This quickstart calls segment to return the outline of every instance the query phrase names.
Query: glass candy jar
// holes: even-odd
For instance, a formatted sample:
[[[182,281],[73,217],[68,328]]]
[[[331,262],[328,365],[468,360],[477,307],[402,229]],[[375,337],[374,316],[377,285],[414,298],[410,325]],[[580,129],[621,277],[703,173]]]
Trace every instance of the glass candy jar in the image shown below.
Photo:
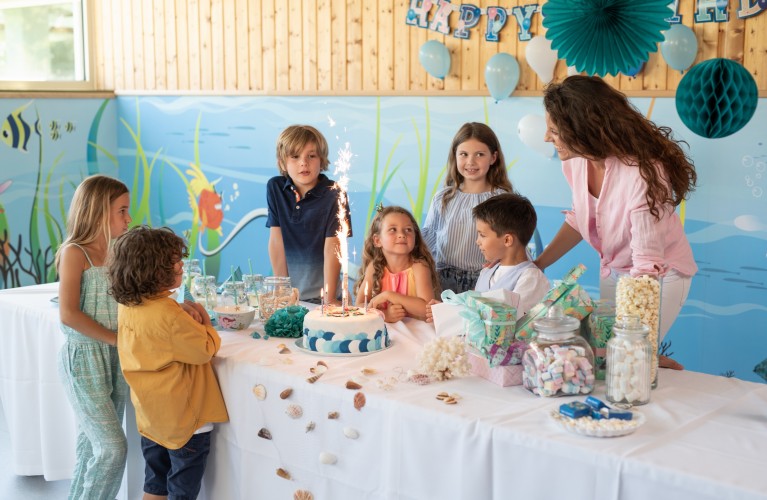
[[[242,276],[248,305],[254,307],[258,307],[258,295],[259,291],[262,291],[264,279],[263,275],[259,274],[247,274]]]
[[[607,344],[606,398],[612,403],[629,406],[643,405],[649,402],[651,387],[651,370],[653,353],[651,344],[648,339],[649,328],[641,323],[640,318],[634,315],[625,316],[614,324],[613,330],[614,336]]]
[[[546,397],[556,397],[592,393],[595,380],[593,351],[584,338],[579,335],[580,321],[564,314],[560,305],[554,305],[549,310],[546,317],[532,322],[536,335],[523,357],[523,384],[525,388],[538,395]]]
[[[258,293],[259,313],[259,318],[263,321],[267,321],[276,310],[295,304],[296,300],[292,300],[293,292],[290,277],[285,277],[270,276],[264,278],[262,290]]]
[[[208,311],[209,315],[213,315],[213,309],[217,306],[216,277],[211,275],[205,276],[200,275],[193,278],[191,292],[195,302],[200,303]]]
[[[617,281],[615,302],[616,306],[616,321],[620,321],[629,316],[638,316],[641,323],[649,328],[648,339],[652,347],[652,362],[651,366],[652,388],[656,388],[658,381],[658,357],[661,299],[662,288],[659,279],[655,276],[649,275],[633,276],[626,274],[620,274]]]
[[[586,337],[589,344],[592,348],[595,356],[595,372],[597,380],[605,380],[606,362],[606,347],[608,342],[612,336],[612,331],[615,320],[615,305],[612,300],[600,299],[597,303],[597,307],[588,317],[588,325]]]
[[[220,301],[222,306],[235,306],[239,307],[248,305],[248,298],[245,291],[245,284],[241,281],[231,281],[224,283]]]

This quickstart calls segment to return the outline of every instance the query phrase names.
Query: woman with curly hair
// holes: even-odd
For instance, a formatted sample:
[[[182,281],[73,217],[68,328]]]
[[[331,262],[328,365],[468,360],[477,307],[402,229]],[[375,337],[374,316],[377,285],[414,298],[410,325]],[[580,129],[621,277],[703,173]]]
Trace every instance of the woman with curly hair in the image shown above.
[[[600,291],[602,297],[614,297],[616,274],[651,275],[661,280],[663,289],[659,341],[667,333],[687,297],[692,277],[697,270],[690,246],[675,208],[694,190],[697,177],[692,161],[672,135],[669,127],[660,127],[644,117],[622,94],[597,77],[575,75],[566,78],[563,82],[549,85],[544,92],[547,128],[545,140],[554,144],[562,163],[563,173],[572,190],[572,210],[566,211],[565,223],[535,262],[542,270],[555,262],[582,240],[586,240],[600,255]]]
[[[412,214],[405,209],[397,206],[381,207],[372,222],[370,230],[364,244],[360,276],[356,284],[356,305],[362,304],[365,297],[365,283],[372,289],[370,307],[384,310],[385,322],[396,322],[407,316],[423,319],[426,317],[426,304],[440,294],[439,281],[433,259]]]

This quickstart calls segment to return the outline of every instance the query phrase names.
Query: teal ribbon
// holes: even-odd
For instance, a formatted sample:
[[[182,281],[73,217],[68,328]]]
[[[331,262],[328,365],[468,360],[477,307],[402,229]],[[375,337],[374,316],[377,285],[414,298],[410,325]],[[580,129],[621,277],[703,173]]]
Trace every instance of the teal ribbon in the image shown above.
[[[475,299],[482,297],[478,292],[468,291],[460,294],[456,294],[450,290],[446,290],[442,292],[441,297],[444,303],[455,305],[463,306],[459,314],[464,320],[464,327],[467,333],[468,338],[471,343],[479,348],[485,347],[486,342],[486,336],[485,321],[481,316],[479,310],[486,306]]]

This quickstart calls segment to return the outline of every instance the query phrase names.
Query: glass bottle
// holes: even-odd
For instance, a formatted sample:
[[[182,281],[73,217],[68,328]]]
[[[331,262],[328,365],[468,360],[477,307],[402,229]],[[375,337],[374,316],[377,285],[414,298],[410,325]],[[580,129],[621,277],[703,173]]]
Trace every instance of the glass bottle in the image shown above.
[[[616,322],[613,328],[614,335],[607,345],[606,397],[610,402],[627,406],[643,405],[649,402],[651,389],[651,370],[653,353],[651,344],[648,339],[649,327],[641,323],[639,316],[629,315]]]
[[[247,274],[243,276],[243,282],[245,286],[245,292],[249,305],[253,307],[258,307],[258,294],[263,288],[264,277],[260,274]]]
[[[556,397],[592,393],[595,380],[593,351],[584,338],[577,334],[580,327],[580,321],[565,315],[560,305],[554,305],[549,310],[546,317],[533,321],[533,327],[537,335],[523,356],[523,384],[525,388],[538,395],[546,397]]]
[[[202,276],[202,270],[198,259],[189,259],[183,263],[183,282],[187,287],[191,287],[193,279],[197,276]]]
[[[270,276],[264,278],[262,290],[258,293],[259,313],[259,318],[263,321],[267,321],[276,310],[286,307],[291,304],[292,287],[290,277],[284,277]]]
[[[592,348],[595,356],[595,374],[597,380],[605,380],[606,362],[606,347],[608,342],[613,335],[612,331],[615,320],[615,305],[612,299],[600,299],[597,303],[597,307],[588,317],[586,333],[586,338],[589,344]]]
[[[225,283],[224,283],[220,301],[222,306],[231,306],[242,307],[248,305],[248,298],[245,291],[245,284],[241,281],[230,281]]]
[[[216,281],[215,276],[210,275],[206,276],[197,276],[193,278],[191,294],[196,302],[201,304],[212,318],[214,308],[217,306]]]
[[[621,321],[625,317],[634,315],[639,316],[640,322],[649,328],[648,338],[653,350],[651,369],[652,389],[656,388],[658,383],[658,349],[662,290],[661,283],[657,276],[649,275],[633,276],[626,274],[620,274],[617,279],[615,303],[616,307],[616,321]]]

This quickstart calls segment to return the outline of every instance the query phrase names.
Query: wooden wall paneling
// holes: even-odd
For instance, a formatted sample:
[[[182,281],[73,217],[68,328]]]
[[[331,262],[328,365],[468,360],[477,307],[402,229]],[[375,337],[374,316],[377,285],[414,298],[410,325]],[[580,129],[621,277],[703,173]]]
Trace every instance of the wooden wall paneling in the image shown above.
[[[346,51],[346,8],[345,1],[341,0],[330,0],[331,18],[331,49],[332,79],[332,90],[338,92],[343,91],[347,85],[347,71],[346,64],[347,60]]]
[[[668,66],[666,65],[659,48],[656,51],[649,53],[649,56],[640,75],[642,79],[642,90],[647,91],[661,91],[665,89],[666,85]]]
[[[516,90],[519,91],[535,91],[538,87],[538,80],[537,76],[528,63],[526,55],[526,49],[529,41],[518,42],[516,53],[510,52],[513,56],[515,54],[520,67],[520,78]],[[531,23],[530,32],[533,38],[537,36],[545,36],[545,29],[542,24],[542,15],[538,10],[531,18]],[[518,2],[515,4],[524,6],[526,2]],[[512,18],[511,22],[516,26],[516,20]],[[505,30],[503,30],[501,35],[505,35]],[[516,32],[513,36],[517,37]]]
[[[151,90],[156,88],[155,73],[155,52],[154,41],[155,41],[153,16],[154,12],[152,0],[143,0],[138,3],[142,4],[140,20],[141,31],[140,32],[143,36],[143,65],[142,63],[143,71],[144,88]]]
[[[249,82],[248,89],[258,91],[263,89],[263,72],[262,65],[263,61],[262,44],[262,5],[260,0],[248,0],[248,36]]]
[[[223,33],[223,55],[222,59],[223,63],[223,67],[218,67],[214,66],[214,71],[224,73],[224,88],[229,91],[233,91],[239,89],[239,67],[242,63],[247,67],[247,59],[240,59],[240,54],[238,48],[238,23],[236,7],[238,7],[236,0],[223,0],[222,7],[219,11],[222,15],[221,22]],[[246,14],[243,18],[247,19]]]
[[[263,0],[262,5],[262,43],[263,65],[263,85],[262,90],[267,91],[273,91],[277,90],[276,81],[276,66],[275,61],[276,57],[275,14],[275,0]]]
[[[520,59],[518,51],[525,48],[518,42],[517,24],[513,15],[508,14],[506,25],[503,28],[499,33],[499,41],[495,44],[497,53],[508,53],[516,58],[520,66],[520,79],[523,72],[525,62]],[[517,2],[509,2],[508,5],[504,5],[505,8],[510,9],[515,6]],[[484,68],[482,68],[482,80],[484,83]],[[519,90],[519,81],[517,87]]]
[[[165,26],[165,5],[164,0],[153,0],[153,11],[152,20],[154,28],[154,40],[152,48],[154,52],[154,67],[155,73],[154,84],[154,88],[158,90],[163,90],[168,88],[168,77],[166,63],[166,48],[170,41],[166,39]]]
[[[114,19],[119,19],[120,13],[120,2],[107,2],[108,8],[104,7],[104,27],[102,27],[102,33],[107,37],[111,37],[112,48],[110,52],[105,52],[105,58],[109,58],[114,74],[114,78],[112,86],[104,86],[110,90],[117,88],[121,88],[124,86],[123,39],[123,24],[119,22],[114,22]]]
[[[346,25],[347,29],[346,38],[347,91],[357,92],[361,91],[363,87],[363,63],[371,63],[369,59],[363,60],[362,41],[362,3],[355,0],[346,0]],[[370,31],[375,32],[375,24],[368,27]],[[372,3],[375,9],[375,2]]]
[[[331,22],[332,16],[329,0],[319,0],[317,4],[316,15],[317,23],[317,42],[316,46],[317,56],[317,70],[318,90],[323,91],[329,91],[333,89],[333,81],[335,70],[331,56],[332,45],[331,32]]]
[[[133,54],[134,48],[134,35],[132,27],[132,20],[131,11],[133,10],[127,2],[119,2],[119,12],[115,15],[119,16],[122,32],[121,41],[123,57],[121,61],[116,59],[115,64],[123,64],[122,81],[116,82],[115,89],[132,89],[136,88],[135,79],[135,58]],[[99,40],[96,44],[98,50]]]
[[[682,17],[682,24],[692,28],[694,23],[695,7],[696,0],[679,0],[678,14]],[[665,88],[668,89],[676,89],[683,76],[682,72],[667,66],[667,76]],[[695,62],[699,61],[701,50],[701,44],[699,39],[698,42],[698,55]]]
[[[105,23],[109,18],[110,2],[90,2],[93,7],[93,11],[88,13],[92,20],[91,24],[93,31],[94,40],[99,40],[100,46],[94,55],[93,63],[93,69],[96,73],[90,77],[95,80],[99,88],[114,88],[114,82],[112,64],[105,62],[111,59],[112,45],[112,41],[105,31],[104,27],[109,25]]]
[[[469,38],[462,41],[462,46],[461,63],[460,67],[462,84],[462,90],[469,90],[478,91],[484,88],[484,68],[480,69],[480,34],[476,28],[471,30]]]
[[[410,30],[420,30],[419,28],[407,26],[405,22],[409,6],[409,0],[395,0],[395,4],[392,21],[393,25],[393,51],[394,83],[393,88],[394,90],[407,93],[410,89],[410,62],[411,58],[418,58],[418,51],[419,47],[412,47],[410,43]]]
[[[187,36],[188,66],[189,90],[200,90],[202,87],[201,74],[201,54],[200,49],[201,45],[200,34],[200,11],[199,0],[176,0],[181,3],[185,3],[187,8]],[[179,64],[185,64],[182,60]]]
[[[421,63],[418,56],[421,46],[430,39],[430,30],[422,28],[412,28],[408,30],[410,51],[411,57],[409,58],[410,72],[410,76],[407,88],[409,90],[433,88],[434,80],[438,80],[427,72]],[[441,41],[442,34],[431,35],[435,40]],[[402,19],[394,21],[404,24],[406,20]]]
[[[317,16],[316,3],[306,2],[303,7],[302,22],[303,26],[301,36],[302,48],[303,46],[302,62],[303,90],[313,92],[318,90],[318,54],[317,31]]]
[[[450,33],[444,37],[444,42],[450,54],[451,63],[449,72],[444,81],[444,90],[457,91],[461,90],[462,81],[461,80],[461,62],[462,52],[461,48],[462,44],[461,39],[454,36],[454,27],[451,27]]]
[[[225,44],[223,9],[222,0],[211,0],[210,4],[211,64],[210,70],[212,74],[213,85],[212,89],[216,91],[221,91],[226,89],[229,70],[227,62],[229,58]],[[226,0],[227,4],[232,0]]]
[[[485,39],[485,35],[489,22],[487,15],[482,15],[479,23],[475,29],[480,40],[480,51],[479,64],[477,76],[479,83],[479,90],[487,89],[487,85],[485,79],[485,69],[490,58],[499,52],[498,42],[489,42]],[[485,9],[489,6],[494,6],[500,3],[495,0],[482,0],[481,4],[481,8]]]
[[[185,62],[189,59],[188,42],[188,29],[187,2],[178,0],[172,0],[174,4],[175,35],[174,46],[175,48],[172,57],[168,56],[168,63],[174,65],[177,84],[175,88],[186,90],[190,88],[189,83],[189,75],[188,64]],[[174,88],[169,85],[169,89]]]
[[[377,89],[381,91],[390,91],[394,89],[394,52],[395,48],[394,37],[394,12],[393,3],[388,0],[380,0],[378,3],[378,20],[376,45],[377,49],[378,81]]]
[[[134,50],[133,52],[134,60],[134,88],[141,89],[147,89],[145,78],[145,68],[144,39],[142,32],[144,25],[142,17],[143,1],[139,1],[134,3],[129,10],[129,14],[131,18],[133,29],[130,36],[132,37]]]
[[[211,25],[211,0],[199,0],[199,39],[200,61],[200,84],[202,90],[214,90],[213,72],[212,68],[213,60],[213,55]]]
[[[287,52],[277,52],[282,54],[287,63],[288,77],[286,90],[293,92],[299,92],[303,90],[303,63],[306,55],[303,51],[303,47],[301,39],[302,35],[302,0],[289,0],[287,8],[287,17],[284,32],[287,39]],[[286,10],[283,5],[282,10]]]
[[[378,75],[379,66],[377,46],[379,24],[378,19],[378,2],[375,0],[367,0],[362,8],[360,25],[362,32],[361,56],[362,74],[362,90],[368,92],[374,92],[379,88]]]
[[[755,17],[747,19],[744,42],[744,64],[748,68],[755,79],[758,87],[764,96],[767,89],[767,12]]]
[[[250,64],[251,58],[249,52],[249,8],[247,0],[236,0],[234,11],[236,16],[235,29],[235,40],[236,50],[237,68],[236,87],[238,91],[246,91],[250,89]]]

